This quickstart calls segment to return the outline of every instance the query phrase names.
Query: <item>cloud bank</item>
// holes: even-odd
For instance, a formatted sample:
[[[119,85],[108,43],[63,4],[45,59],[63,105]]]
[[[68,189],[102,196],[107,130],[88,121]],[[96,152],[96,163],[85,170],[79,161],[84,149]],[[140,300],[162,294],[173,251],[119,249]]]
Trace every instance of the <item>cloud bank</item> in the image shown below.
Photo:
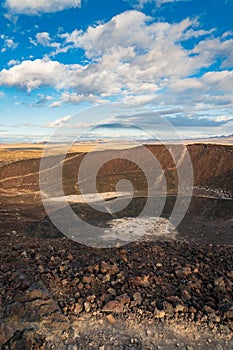
[[[79,103],[86,100],[92,103],[101,103],[105,101],[121,101],[127,104],[150,104],[162,106],[176,105],[195,110],[218,108],[232,108],[233,104],[232,88],[233,84],[233,57],[232,50],[233,40],[230,35],[219,37],[213,37],[213,29],[207,31],[200,28],[197,20],[188,18],[176,23],[172,23],[157,21],[141,12],[134,10],[119,14],[106,23],[88,27],[85,31],[77,29],[70,33],[64,33],[57,36],[57,42],[46,32],[36,33],[37,45],[41,45],[51,51],[54,58],[60,51],[64,52],[71,51],[75,59],[75,50],[83,49],[87,61],[83,64],[63,64],[50,56],[34,60],[25,60],[0,71],[0,85],[25,89],[29,92],[40,87],[47,87],[52,88],[60,92],[60,100],[51,103],[51,107],[56,107],[64,103]],[[195,44],[187,50],[185,43],[192,40]],[[219,65],[218,69],[210,70],[215,64]],[[223,110],[222,115],[227,115]]]

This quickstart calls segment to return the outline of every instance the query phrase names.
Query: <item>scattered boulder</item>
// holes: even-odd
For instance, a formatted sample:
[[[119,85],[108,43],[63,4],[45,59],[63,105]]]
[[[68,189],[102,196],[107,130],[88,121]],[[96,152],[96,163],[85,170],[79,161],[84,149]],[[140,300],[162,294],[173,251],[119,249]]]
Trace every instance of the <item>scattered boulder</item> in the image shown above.
[[[109,301],[106,305],[103,306],[102,311],[103,312],[118,313],[122,313],[124,310],[124,305],[120,302],[117,300],[111,300],[113,301]]]

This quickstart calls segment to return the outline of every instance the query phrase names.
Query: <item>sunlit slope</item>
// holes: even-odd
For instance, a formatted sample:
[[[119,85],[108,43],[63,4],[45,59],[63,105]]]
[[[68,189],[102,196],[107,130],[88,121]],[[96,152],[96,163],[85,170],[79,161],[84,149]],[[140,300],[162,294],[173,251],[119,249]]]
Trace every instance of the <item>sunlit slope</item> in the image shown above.
[[[115,191],[117,182],[122,179],[128,179],[133,185],[136,191],[147,191],[147,181],[144,173],[145,167],[148,172],[154,171],[152,166],[150,157],[146,160],[143,148],[139,147],[137,149],[117,150],[109,150],[89,153],[90,160],[90,164],[98,164],[101,160],[104,154],[110,154],[111,160],[105,163],[98,171],[96,181],[98,192],[104,192]],[[219,145],[194,144],[187,147],[193,164],[194,180],[194,185],[197,186],[221,190],[233,194],[233,183],[232,179],[233,169],[233,147],[229,146]],[[29,199],[35,198],[39,198],[39,181],[40,158],[25,159],[0,166],[0,185],[1,195],[22,196]],[[62,177],[64,193],[68,195],[80,193],[78,184],[78,175],[80,165],[87,153],[74,152],[68,154],[64,160],[57,156],[52,156],[47,159],[46,167],[43,170],[49,185],[49,192],[56,196],[63,195],[59,191],[57,185],[59,172],[62,166]],[[178,179],[177,168],[168,148],[162,145],[148,145],[148,150],[152,152],[157,159],[163,170],[165,176],[168,193],[176,192],[178,184]],[[155,183],[158,182],[157,188],[159,189],[159,177],[161,173],[158,168],[158,172],[153,173]],[[87,168],[83,181],[88,181],[92,178],[90,173]],[[130,159],[132,152],[137,159],[140,166],[131,161],[125,159]],[[182,164],[182,151],[178,160]]]

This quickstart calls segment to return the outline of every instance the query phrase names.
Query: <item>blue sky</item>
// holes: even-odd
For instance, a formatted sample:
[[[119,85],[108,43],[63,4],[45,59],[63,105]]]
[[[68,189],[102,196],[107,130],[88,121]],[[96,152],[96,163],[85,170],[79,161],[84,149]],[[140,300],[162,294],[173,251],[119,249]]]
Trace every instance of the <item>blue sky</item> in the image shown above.
[[[115,124],[119,135],[119,124],[126,123],[152,131],[157,129],[157,117],[163,117],[172,123],[182,137],[206,137],[214,135],[228,135],[233,133],[233,26],[232,22],[233,0],[72,0],[6,0],[1,2],[0,15],[1,26],[0,33],[1,56],[0,67],[0,142],[29,141],[37,141],[46,140],[58,126],[61,130],[70,129],[78,133],[102,121],[105,114],[103,134],[107,124],[113,134]],[[130,106],[132,113],[127,115],[92,112],[87,114],[78,112],[98,104],[109,109],[109,103]],[[135,115],[137,107],[143,107],[146,111]]]

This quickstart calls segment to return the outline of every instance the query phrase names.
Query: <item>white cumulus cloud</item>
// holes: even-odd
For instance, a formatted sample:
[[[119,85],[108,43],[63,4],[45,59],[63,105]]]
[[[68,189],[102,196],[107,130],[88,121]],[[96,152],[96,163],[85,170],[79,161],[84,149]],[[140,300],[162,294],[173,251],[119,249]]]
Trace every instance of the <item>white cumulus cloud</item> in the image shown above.
[[[18,43],[15,43],[13,39],[6,39],[5,42],[5,46],[9,48],[14,49],[18,46]]]
[[[14,13],[18,14],[22,14],[33,15],[43,13],[48,13],[60,11],[69,8],[80,7],[81,3],[81,0],[6,0],[5,5],[8,9]]]
[[[37,59],[33,61],[31,60],[26,60],[14,66],[9,69],[3,69],[0,73],[0,85],[5,85],[10,87],[15,86],[25,88],[30,91],[41,86],[49,86],[53,87],[57,89],[61,89],[70,87],[75,84],[75,76],[71,73],[78,72],[78,65],[64,65],[56,61],[52,61],[47,59]]]
[[[11,59],[7,64],[8,66],[12,66],[16,65],[20,63],[20,61],[13,59]]]
[[[69,115],[67,116],[65,116],[61,118],[57,119],[54,121],[46,124],[45,127],[52,128],[56,128],[62,126],[66,123],[71,119],[71,116]]]
[[[49,47],[56,48],[57,51],[60,47],[60,44],[56,42],[53,42],[52,38],[51,38],[49,33],[47,32],[40,32],[36,34],[36,40],[34,40],[31,38],[29,38],[30,43],[31,43],[35,46],[37,46],[39,44],[45,47]]]
[[[4,36],[6,35],[1,35],[0,38],[5,41],[4,42],[3,46],[1,50],[2,53],[6,51],[8,49],[9,49],[13,50],[17,48],[18,44],[19,43],[17,43],[11,38]]]
[[[54,102],[50,104],[51,109],[52,108],[59,107],[61,105],[61,101],[54,101]]]
[[[63,64],[55,60],[45,59],[27,60],[0,71],[0,86],[19,87],[24,88],[30,91],[45,85],[60,91],[61,97],[49,106],[54,107],[58,106],[62,103],[79,103],[87,100],[93,103],[100,103],[112,98],[130,103],[166,105],[184,105],[188,104],[200,108],[207,105],[209,109],[213,105],[230,106],[233,98],[231,93],[233,84],[232,70],[228,67],[232,61],[232,39],[213,37],[213,30],[200,30],[197,20],[188,18],[177,23],[172,23],[157,21],[141,12],[133,10],[122,13],[114,17],[106,23],[88,27],[85,31],[77,29],[70,33],[61,34],[58,51],[79,48],[83,49],[87,60],[85,64]],[[55,44],[48,32],[43,32],[36,35],[37,43],[50,47]],[[221,71],[198,75],[203,69],[207,70],[220,60],[222,64]],[[186,49],[183,43],[191,38],[195,38],[196,45],[191,49]]]
[[[40,32],[42,33],[37,33],[36,36],[37,42],[42,45],[44,46],[48,46],[49,45],[51,40],[50,36],[48,32]]]

